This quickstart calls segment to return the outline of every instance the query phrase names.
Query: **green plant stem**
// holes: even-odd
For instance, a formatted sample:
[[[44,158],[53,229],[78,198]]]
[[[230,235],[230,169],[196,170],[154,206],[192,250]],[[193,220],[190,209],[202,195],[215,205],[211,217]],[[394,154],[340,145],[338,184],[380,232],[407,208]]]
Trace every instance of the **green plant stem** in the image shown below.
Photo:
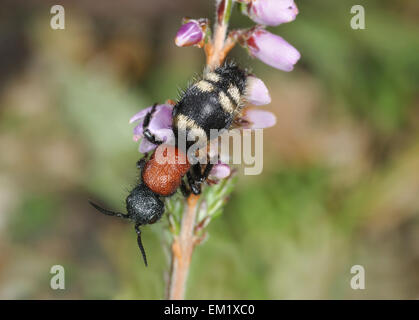
[[[229,51],[231,50],[232,46],[226,47],[226,37],[230,18],[232,9],[234,4],[233,0],[222,0],[218,2],[216,12],[216,20],[214,28],[214,35],[212,41],[207,44],[205,49],[207,56],[207,65],[210,69],[214,69],[220,65],[224,60]]]
[[[196,219],[198,208],[199,196],[193,195],[188,197],[182,218],[181,228],[179,234],[175,236],[171,247],[172,257],[169,278],[166,295],[168,300],[179,300],[184,299],[186,285],[191,259],[195,246],[199,241],[196,236],[194,231],[196,223]],[[226,40],[228,25],[234,3],[233,0],[222,0],[217,2],[216,21],[214,28],[215,32],[213,38],[205,47],[205,51],[207,55],[207,65],[210,69],[214,69],[222,63],[228,53],[235,44]]]
[[[175,236],[172,245],[172,258],[169,283],[167,293],[167,298],[171,300],[180,300],[184,299],[186,283],[189,271],[189,268],[193,251],[196,243],[196,239],[194,231],[198,208],[197,207],[199,196],[192,195],[188,197],[182,219],[181,228],[179,235]]]

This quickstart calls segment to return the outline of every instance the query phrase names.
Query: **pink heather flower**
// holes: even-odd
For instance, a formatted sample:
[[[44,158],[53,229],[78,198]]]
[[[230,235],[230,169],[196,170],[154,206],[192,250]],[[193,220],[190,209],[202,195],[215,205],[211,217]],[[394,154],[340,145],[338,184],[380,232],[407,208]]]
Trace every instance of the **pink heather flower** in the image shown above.
[[[220,161],[216,164],[215,164],[211,170],[209,175],[214,178],[219,179],[223,179],[228,177],[231,173],[231,169],[229,165]]]
[[[251,36],[247,39],[246,43],[251,55],[257,58],[263,62],[275,68],[288,72],[293,70],[294,66],[301,57],[300,52],[287,42],[281,37],[271,33],[261,28],[256,28],[253,32]]]
[[[251,19],[256,22],[260,24],[272,26],[277,26],[283,23],[291,22],[296,19],[296,17],[299,12],[297,7],[293,0],[252,0],[248,6],[248,14]]]
[[[267,88],[262,80],[256,77],[252,76],[248,76],[247,81],[246,100],[250,103],[254,105],[265,105],[270,103],[271,102],[271,98],[269,92]]]
[[[173,106],[169,104],[163,104],[161,105],[157,105],[154,113],[151,118],[148,128],[154,136],[162,141],[166,141],[168,137],[167,135],[171,132],[172,120],[172,110]],[[143,138],[143,124],[144,119],[149,111],[151,110],[152,106],[142,110],[136,114],[130,119],[129,123],[138,122],[138,124],[133,130],[133,140],[137,141],[142,138],[139,149],[140,153],[145,153],[153,150],[156,146],[147,140]]]
[[[274,114],[268,111],[255,109],[246,109],[242,118],[245,121],[242,125],[243,128],[250,129],[261,129],[271,127],[275,125],[276,123],[276,118]]]
[[[175,42],[178,47],[182,47],[195,45],[200,43],[203,39],[204,37],[204,33],[201,27],[199,22],[195,20],[190,20],[190,21],[182,25],[177,33],[175,38]]]

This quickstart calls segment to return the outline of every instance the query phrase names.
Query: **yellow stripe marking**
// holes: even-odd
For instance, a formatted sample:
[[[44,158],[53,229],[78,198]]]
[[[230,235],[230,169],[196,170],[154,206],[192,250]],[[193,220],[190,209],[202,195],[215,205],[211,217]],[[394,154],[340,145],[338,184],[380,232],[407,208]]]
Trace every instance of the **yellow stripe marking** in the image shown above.
[[[213,72],[210,72],[206,74],[204,78],[207,80],[215,82],[219,82],[221,78],[220,77],[217,73]]]
[[[227,91],[233,99],[237,105],[240,103],[240,97],[241,97],[239,89],[234,85],[232,84],[231,83]]]
[[[224,111],[225,111],[228,113],[233,114],[235,110],[235,109],[229,97],[222,91],[220,91],[219,94],[219,101]]]
[[[205,92],[212,92],[214,90],[214,86],[210,83],[208,81],[202,80],[195,85],[200,91]]]
[[[179,113],[176,117],[176,122],[178,129],[184,130],[185,131],[189,130],[195,136],[201,137],[205,137],[206,139],[206,134],[204,130],[192,119],[189,118],[184,115],[180,114]]]

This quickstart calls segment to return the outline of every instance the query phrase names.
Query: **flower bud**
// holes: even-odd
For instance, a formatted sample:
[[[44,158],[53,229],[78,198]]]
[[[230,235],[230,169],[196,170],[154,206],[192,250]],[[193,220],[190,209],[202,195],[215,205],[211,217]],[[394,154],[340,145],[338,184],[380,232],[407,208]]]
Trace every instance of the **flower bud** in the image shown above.
[[[249,50],[250,54],[265,63],[275,68],[288,72],[293,70],[294,66],[300,58],[301,56],[298,50],[296,49],[281,37],[271,33],[261,28],[256,28],[252,33],[250,37],[246,39],[246,45]]]
[[[256,77],[252,76],[248,76],[247,78],[246,93],[246,100],[250,103],[254,105],[265,105],[270,103],[271,102],[271,98],[269,94],[269,92],[267,88],[262,80]]]
[[[293,0],[252,0],[247,7],[248,11],[248,16],[254,21],[260,24],[272,26],[277,26],[281,24],[293,21],[296,17],[299,11],[296,5]]]
[[[175,44],[179,47],[183,47],[187,46],[198,45],[204,38],[204,32],[199,21],[195,20],[190,20],[181,26],[176,35],[175,40]]]
[[[265,110],[253,109],[246,109],[244,112],[242,119],[244,120],[242,127],[249,129],[262,129],[274,126],[276,123],[276,118],[274,114],[270,112]]]
[[[229,165],[220,161],[216,164],[215,164],[211,170],[209,175],[214,178],[219,179],[223,179],[228,177],[231,173],[231,169]]]

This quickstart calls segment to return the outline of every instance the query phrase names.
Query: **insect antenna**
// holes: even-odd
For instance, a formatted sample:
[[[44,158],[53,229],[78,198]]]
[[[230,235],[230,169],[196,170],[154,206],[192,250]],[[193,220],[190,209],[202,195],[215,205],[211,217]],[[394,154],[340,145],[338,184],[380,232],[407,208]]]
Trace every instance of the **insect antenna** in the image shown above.
[[[117,212],[114,212],[103,208],[93,202],[89,200],[87,201],[96,209],[100,212],[106,215],[119,217],[125,219],[129,219],[130,217],[129,215]]]
[[[140,250],[142,254],[143,259],[146,267],[148,266],[147,261],[146,255],[144,247],[142,243],[141,236],[141,230],[139,229],[140,225],[140,224],[137,223],[135,226],[135,230],[137,234],[137,242]]]

